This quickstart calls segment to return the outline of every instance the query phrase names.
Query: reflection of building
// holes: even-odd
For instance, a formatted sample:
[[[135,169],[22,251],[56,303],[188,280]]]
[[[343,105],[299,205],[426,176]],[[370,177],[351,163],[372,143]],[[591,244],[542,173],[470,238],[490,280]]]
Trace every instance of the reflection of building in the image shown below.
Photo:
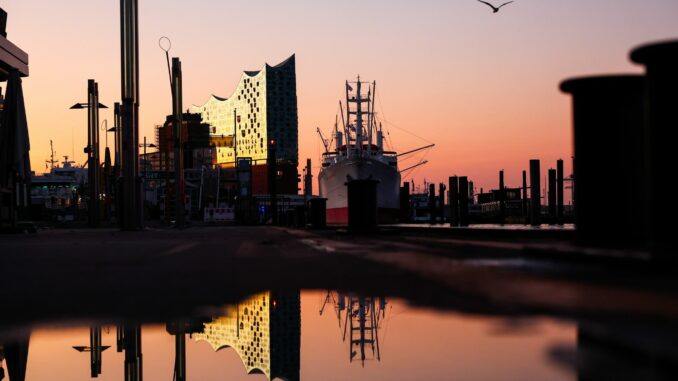
[[[381,321],[385,318],[387,301],[382,297],[367,297],[351,294],[328,292],[320,312],[322,314],[328,303],[332,302],[343,335],[342,341],[349,340],[349,359],[350,363],[358,357],[363,367],[366,360],[375,359],[381,361],[380,350],[379,331],[381,327]]]
[[[214,144],[216,148],[215,163],[225,167],[235,167],[236,158],[251,158],[253,162],[252,175],[253,194],[268,194],[267,162],[269,146],[273,140],[276,148],[277,167],[279,171],[277,188],[278,193],[297,194],[298,134],[295,57],[292,56],[277,66],[266,65],[262,70],[244,72],[236,89],[230,98],[211,97],[204,105],[192,107],[191,111],[200,114],[204,122],[209,123],[213,144],[216,137],[227,140],[224,144]]]
[[[248,373],[263,373],[270,379],[279,378],[290,381],[299,380],[300,356],[300,293],[287,294],[271,292],[266,292],[250,298],[236,305],[230,310],[228,315],[216,318],[212,322],[204,324],[204,332],[195,335],[196,341],[206,341],[217,351],[226,348],[233,348],[238,354],[242,360]]]

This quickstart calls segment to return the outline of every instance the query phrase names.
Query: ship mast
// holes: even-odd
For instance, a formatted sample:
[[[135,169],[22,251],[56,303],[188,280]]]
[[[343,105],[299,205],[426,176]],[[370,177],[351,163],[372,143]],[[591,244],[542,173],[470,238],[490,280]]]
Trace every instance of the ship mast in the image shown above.
[[[51,152],[50,159],[45,161],[47,162],[46,163],[50,165],[50,170],[52,170],[55,168],[55,164],[58,164],[58,160],[55,159],[56,153],[53,148],[53,142],[54,141],[50,140],[50,146]]]

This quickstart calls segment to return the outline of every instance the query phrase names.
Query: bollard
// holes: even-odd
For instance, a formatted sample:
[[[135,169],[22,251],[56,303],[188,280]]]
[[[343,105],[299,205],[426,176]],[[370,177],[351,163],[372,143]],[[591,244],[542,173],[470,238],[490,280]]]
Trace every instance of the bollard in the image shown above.
[[[564,163],[562,159],[557,161],[557,210],[556,223],[562,225],[564,222]]]
[[[540,175],[540,160],[530,160],[530,189],[531,193],[530,206],[530,221],[532,226],[537,226],[541,225],[541,203],[540,192],[541,188]]]
[[[445,193],[446,189],[444,184],[440,182],[439,187],[439,199],[438,204],[437,213],[439,217],[439,221],[441,224],[445,223]]]
[[[666,219],[674,219],[678,212],[678,205],[666,196],[673,188],[673,175],[677,164],[673,153],[678,135],[678,40],[646,45],[636,49],[631,54],[631,60],[646,66],[646,86],[645,91],[647,110],[645,129],[645,144],[646,177],[644,181],[646,191],[648,236],[653,254],[657,257],[664,256],[672,251],[675,255],[674,240],[675,223],[667,223]]]
[[[310,220],[310,224],[312,229],[322,229],[326,227],[326,212],[327,198],[314,198],[309,200]]]
[[[348,216],[349,230],[353,232],[368,232],[375,231],[377,227],[378,214],[377,186],[380,181],[371,179],[365,179],[361,180],[351,180],[346,183],[348,196]]]
[[[459,177],[459,220],[460,226],[465,227],[469,226],[469,186],[467,177]]]
[[[500,223],[503,224],[505,220],[506,215],[505,192],[505,185],[504,170],[499,171],[499,192],[500,214]]]
[[[557,181],[557,173],[555,169],[548,169],[548,199],[549,221],[550,224],[555,224],[557,219],[557,201],[556,203],[557,195],[556,187]]]
[[[528,204],[527,183],[527,171],[523,170],[522,173],[522,213],[525,220],[525,224],[529,223],[528,222]]]
[[[436,222],[436,213],[435,192],[435,184],[430,184],[429,187],[428,201],[429,217],[429,223],[431,224],[435,224]]]
[[[641,244],[644,238],[644,209],[642,181],[643,177],[643,128],[644,110],[643,99],[644,77],[637,75],[623,75],[580,78],[566,81],[561,84],[561,90],[573,96],[574,145],[576,189],[575,202],[575,219],[577,240],[583,243],[606,246]]]
[[[400,215],[399,222],[406,223],[410,221],[410,183],[405,181],[404,185],[400,189]]]
[[[452,176],[454,177],[449,177],[450,201],[450,226],[454,227],[459,225],[459,181],[457,176]]]

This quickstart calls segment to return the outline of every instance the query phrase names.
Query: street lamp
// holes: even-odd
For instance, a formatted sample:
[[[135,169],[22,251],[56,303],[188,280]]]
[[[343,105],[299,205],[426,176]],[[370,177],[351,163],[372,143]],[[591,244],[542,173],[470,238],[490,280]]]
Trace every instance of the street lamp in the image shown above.
[[[144,136],[144,142],[141,144],[139,144],[139,147],[144,149],[143,153],[144,163],[144,179],[148,178],[147,177],[148,165],[148,160],[147,155],[146,148],[157,148],[157,147],[154,143],[147,144],[146,140],[146,136]]]
[[[88,157],[87,166],[88,164],[88,181],[90,202],[88,206],[88,223],[90,227],[98,227],[100,222],[99,207],[99,199],[100,195],[99,186],[99,166],[100,162],[99,145],[99,109],[108,108],[99,102],[98,83],[91,79],[88,82],[88,102],[84,103],[77,103],[70,107],[70,109],[88,109],[88,139],[87,146],[84,150]]]

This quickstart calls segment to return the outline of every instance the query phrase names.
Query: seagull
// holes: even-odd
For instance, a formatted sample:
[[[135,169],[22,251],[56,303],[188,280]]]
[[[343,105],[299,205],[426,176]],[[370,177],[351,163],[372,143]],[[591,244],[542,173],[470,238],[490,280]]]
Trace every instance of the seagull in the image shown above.
[[[493,9],[493,13],[497,13],[503,7],[509,4],[514,2],[515,1],[510,1],[503,4],[497,7],[489,3],[482,0],[477,0],[480,2],[489,6]]]

